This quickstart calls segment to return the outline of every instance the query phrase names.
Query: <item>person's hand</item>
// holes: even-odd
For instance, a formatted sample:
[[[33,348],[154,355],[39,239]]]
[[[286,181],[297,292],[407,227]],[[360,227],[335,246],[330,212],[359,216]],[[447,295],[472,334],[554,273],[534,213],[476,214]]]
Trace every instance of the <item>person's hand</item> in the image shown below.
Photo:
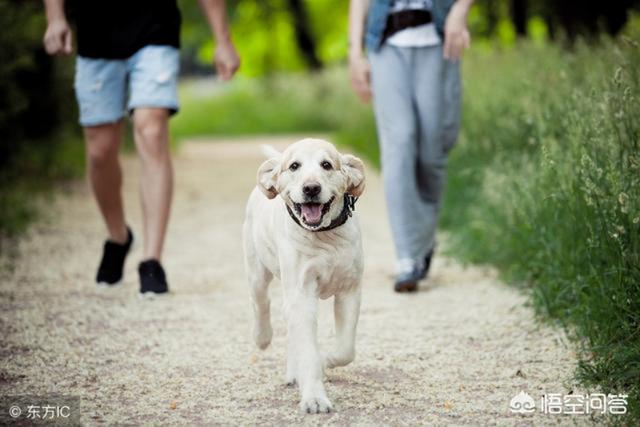
[[[45,50],[49,55],[61,55],[59,54],[67,55],[71,54],[73,50],[72,45],[72,33],[70,27],[65,19],[58,19],[49,22],[44,37],[43,42]]]
[[[445,39],[443,51],[443,55],[445,59],[454,60],[459,60],[464,50],[470,46],[470,34],[467,27],[467,19],[468,7],[457,1],[452,7],[447,17],[445,24]]]
[[[366,103],[371,99],[370,67],[369,62],[363,54],[360,53],[350,56],[349,61],[349,71],[351,84],[353,89],[361,100]]]
[[[226,40],[218,43],[215,54],[215,65],[218,76],[223,80],[230,80],[238,69],[240,65],[240,59],[236,50],[233,44],[230,40]]]

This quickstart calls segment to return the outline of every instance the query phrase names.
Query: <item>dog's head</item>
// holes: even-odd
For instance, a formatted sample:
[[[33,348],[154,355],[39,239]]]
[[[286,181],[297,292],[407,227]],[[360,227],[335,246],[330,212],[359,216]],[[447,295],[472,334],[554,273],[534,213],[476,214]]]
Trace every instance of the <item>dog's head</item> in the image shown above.
[[[340,215],[343,205],[343,195],[347,193],[358,198],[364,190],[365,182],[363,161],[352,155],[339,153],[333,144],[320,139],[304,139],[291,145],[281,154],[272,156],[259,167],[257,178],[258,186],[265,195],[271,199],[279,195],[294,214],[305,229],[314,230],[329,225],[333,219]]]

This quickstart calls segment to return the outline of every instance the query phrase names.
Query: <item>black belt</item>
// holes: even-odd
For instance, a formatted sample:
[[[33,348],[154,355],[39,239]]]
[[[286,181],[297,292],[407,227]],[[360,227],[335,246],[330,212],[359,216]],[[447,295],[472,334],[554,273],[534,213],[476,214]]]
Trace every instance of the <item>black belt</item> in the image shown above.
[[[430,23],[433,21],[431,12],[426,10],[406,10],[397,12],[388,15],[385,29],[381,43],[385,41],[389,37],[398,32],[407,28],[414,27]]]

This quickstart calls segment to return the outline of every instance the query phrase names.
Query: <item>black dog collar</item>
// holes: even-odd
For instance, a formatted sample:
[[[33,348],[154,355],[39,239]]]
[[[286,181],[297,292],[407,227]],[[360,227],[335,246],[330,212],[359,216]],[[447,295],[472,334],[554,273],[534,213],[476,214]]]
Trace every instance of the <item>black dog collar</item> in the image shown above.
[[[303,226],[287,204],[285,204],[288,212],[291,217],[297,225],[303,228],[308,231],[317,232],[326,231],[334,229],[345,224],[349,217],[351,217],[353,212],[355,209],[355,204],[358,198],[346,193],[345,193],[343,197],[344,202],[342,211],[328,226],[315,229],[309,229]]]

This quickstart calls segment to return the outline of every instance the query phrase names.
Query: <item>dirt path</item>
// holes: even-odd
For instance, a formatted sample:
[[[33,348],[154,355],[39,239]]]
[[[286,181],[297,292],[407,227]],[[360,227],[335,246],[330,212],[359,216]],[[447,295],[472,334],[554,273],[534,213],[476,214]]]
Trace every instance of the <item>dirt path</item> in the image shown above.
[[[522,389],[537,398],[544,392],[568,394],[575,357],[560,332],[536,323],[523,295],[497,281],[488,270],[462,267],[449,259],[436,257],[432,276],[417,295],[396,295],[391,292],[392,248],[384,210],[380,178],[369,170],[367,190],[357,206],[364,232],[365,272],[356,361],[348,367],[328,372],[327,391],[337,410],[335,414],[303,417],[297,414],[297,391],[284,386],[285,336],[279,284],[272,285],[274,332],[272,347],[260,353],[250,341],[250,309],[242,262],[240,233],[245,201],[254,183],[255,171],[262,160],[257,144],[265,139],[233,143],[187,143],[176,157],[176,195],[165,260],[173,295],[157,301],[138,301],[136,266],[142,251],[138,243],[127,265],[125,284],[116,290],[97,290],[92,282],[104,232],[90,195],[82,182],[57,197],[48,219],[33,226],[27,237],[21,241],[13,273],[0,272],[0,395],[63,393],[82,397],[82,423],[279,423],[283,422],[385,424],[583,423],[587,417],[561,417],[537,413],[527,418],[509,412],[509,400]],[[140,239],[141,222],[137,193],[138,164],[134,157],[124,162],[126,205],[130,223]],[[320,341],[325,347],[333,334],[329,301],[321,304]],[[265,142],[280,144],[294,141],[288,137]]]

